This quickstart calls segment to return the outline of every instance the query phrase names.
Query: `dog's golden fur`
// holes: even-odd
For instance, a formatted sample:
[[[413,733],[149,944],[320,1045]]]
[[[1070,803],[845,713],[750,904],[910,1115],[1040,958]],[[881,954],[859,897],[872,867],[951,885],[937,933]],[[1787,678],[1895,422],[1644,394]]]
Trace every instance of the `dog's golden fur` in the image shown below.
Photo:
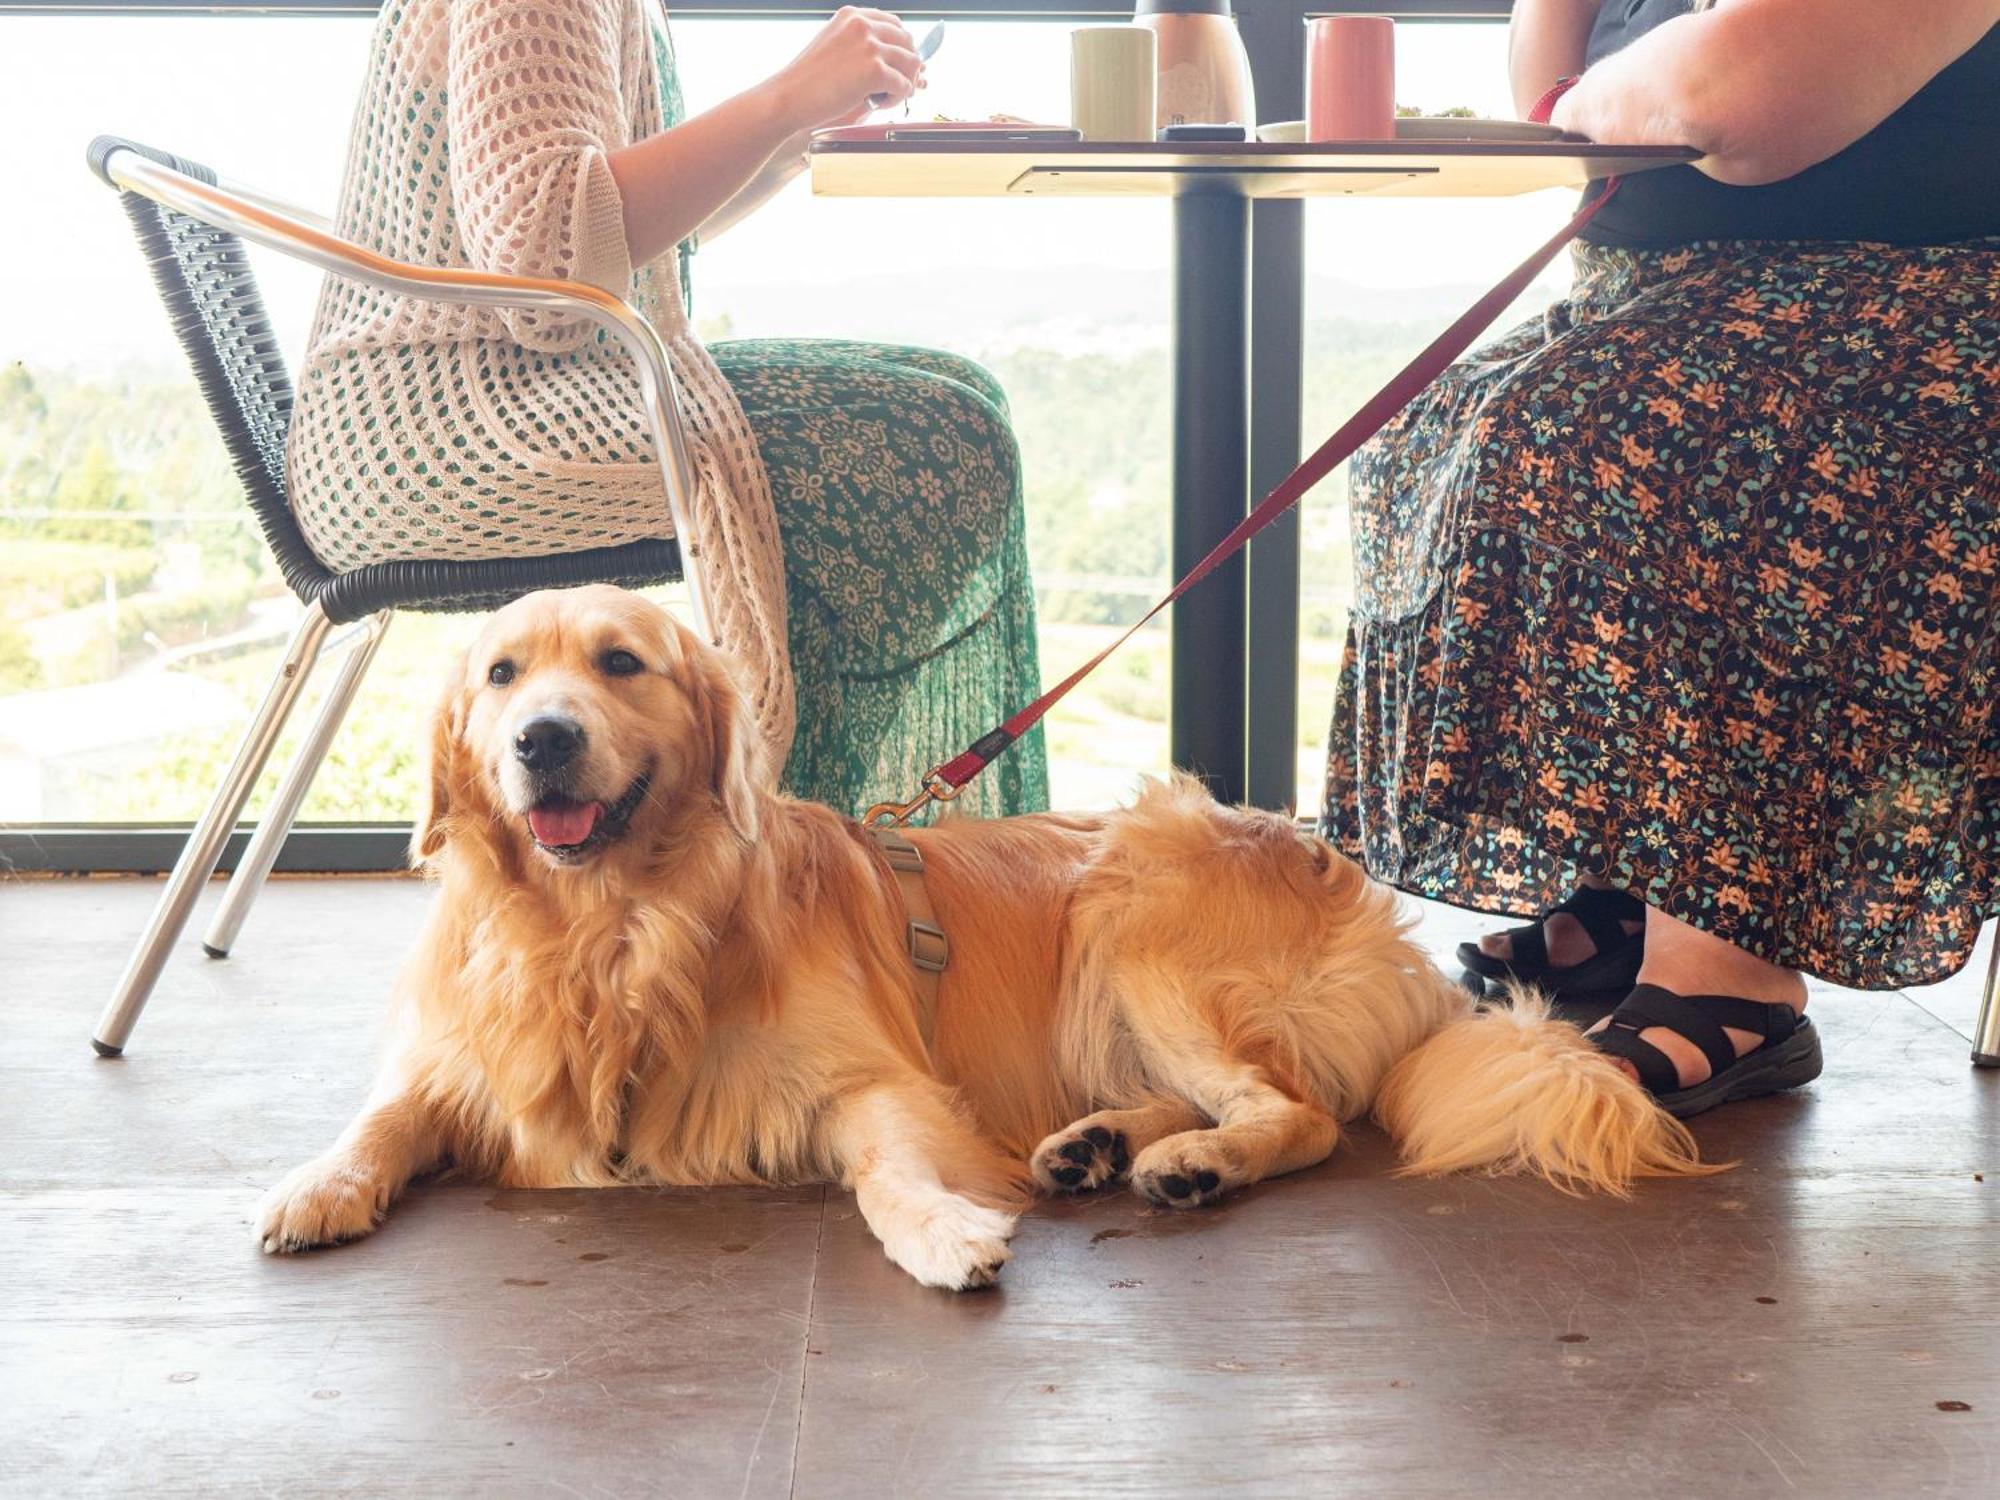
[[[1530,1170],[1560,1184],[1624,1192],[1633,1176],[1702,1171],[1687,1133],[1576,1032],[1531,1005],[1479,1016],[1406,937],[1389,894],[1325,845],[1275,815],[1218,806],[1192,781],[1150,785],[1131,808],[1107,814],[945,822],[912,832],[951,952],[929,1049],[921,1036],[900,896],[874,842],[848,818],[764,791],[743,697],[725,660],[637,595],[597,588],[531,596],[498,613],[466,656],[435,720],[430,803],[415,844],[442,891],[401,993],[390,1049],[369,1104],[335,1147],[272,1191],[257,1230],[267,1250],[307,1248],[367,1233],[411,1176],[447,1163],[508,1186],[838,1181],[850,1186],[890,1257],[926,1283],[960,1288],[988,1282],[1005,1259],[1014,1216],[1032,1188],[1087,1190],[1126,1176],[1154,1202],[1183,1208],[1326,1157],[1343,1123],[1373,1108],[1403,1145],[1409,1170]],[[632,813],[581,852],[543,849],[527,823],[538,794],[517,762],[523,724],[554,711],[582,737],[564,797]]]

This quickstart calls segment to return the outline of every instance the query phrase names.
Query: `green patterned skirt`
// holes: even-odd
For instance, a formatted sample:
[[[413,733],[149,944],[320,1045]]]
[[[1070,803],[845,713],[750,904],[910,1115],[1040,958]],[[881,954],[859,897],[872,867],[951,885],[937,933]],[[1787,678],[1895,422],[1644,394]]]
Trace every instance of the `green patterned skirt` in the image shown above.
[[[936,351],[833,340],[742,340],[710,346],[755,431],[771,485],[785,550],[790,650],[797,694],[797,730],[783,781],[792,794],[856,813],[876,800],[909,798],[926,771],[993,727],[1040,692],[1034,602],[1027,557],[1019,459],[1003,393],[991,375],[969,360]],[[1039,728],[1016,744],[967,790],[959,806],[981,816],[1043,810],[1049,801],[1044,743]]]

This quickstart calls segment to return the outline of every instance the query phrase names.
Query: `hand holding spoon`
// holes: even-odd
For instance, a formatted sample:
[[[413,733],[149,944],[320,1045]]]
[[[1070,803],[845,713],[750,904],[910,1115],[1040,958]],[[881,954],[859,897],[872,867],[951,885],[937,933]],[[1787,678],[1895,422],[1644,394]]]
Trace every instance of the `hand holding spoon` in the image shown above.
[[[917,52],[920,62],[928,60],[937,50],[943,38],[946,28],[944,20],[933,25],[918,44]],[[869,96],[868,103],[871,109],[880,110],[888,105],[889,97],[885,92]]]

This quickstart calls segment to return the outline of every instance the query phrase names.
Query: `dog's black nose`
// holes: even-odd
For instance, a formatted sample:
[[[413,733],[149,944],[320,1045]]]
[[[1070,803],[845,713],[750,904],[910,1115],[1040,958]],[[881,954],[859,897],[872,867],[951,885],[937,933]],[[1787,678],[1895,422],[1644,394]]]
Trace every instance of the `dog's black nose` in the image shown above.
[[[524,767],[539,774],[548,774],[560,770],[574,758],[584,743],[584,731],[574,720],[556,715],[543,715],[530,720],[519,732],[514,743],[514,755]]]

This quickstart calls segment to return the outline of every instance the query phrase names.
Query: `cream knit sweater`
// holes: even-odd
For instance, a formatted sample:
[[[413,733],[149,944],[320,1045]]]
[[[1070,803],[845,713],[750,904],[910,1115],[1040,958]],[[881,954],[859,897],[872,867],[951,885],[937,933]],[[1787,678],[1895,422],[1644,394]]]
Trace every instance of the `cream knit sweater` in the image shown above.
[[[607,153],[663,129],[660,76],[644,0],[384,0],[353,128],[337,221],[339,232],[387,256],[428,265],[584,281],[628,297],[657,327],[671,354],[697,478],[694,520],[721,641],[748,669],[771,775],[783,766],[793,727],[782,556],[773,502],[754,436],[728,384],[686,322],[674,254],[634,268]],[[288,460],[294,507],[305,536],[327,565],[341,570],[376,561],[536,556],[673,534],[635,376],[623,351],[587,323],[541,312],[465,308],[408,299],[329,277],[321,296],[295,406]]]

